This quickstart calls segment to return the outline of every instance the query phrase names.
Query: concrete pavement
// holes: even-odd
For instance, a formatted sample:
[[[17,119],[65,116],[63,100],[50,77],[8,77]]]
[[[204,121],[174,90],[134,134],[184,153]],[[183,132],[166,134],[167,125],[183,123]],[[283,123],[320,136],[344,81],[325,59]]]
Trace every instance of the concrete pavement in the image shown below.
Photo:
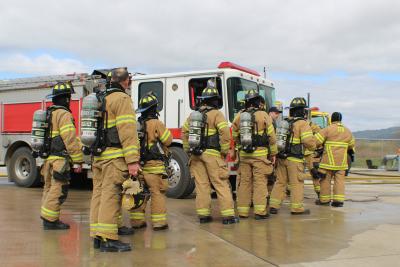
[[[348,184],[346,207],[338,209],[313,205],[314,195],[310,186],[306,186],[306,204],[313,211],[310,216],[290,216],[287,203],[278,214],[265,221],[256,221],[252,219],[241,220],[239,224],[224,226],[220,223],[215,200],[213,213],[216,220],[209,225],[198,225],[194,209],[194,199],[168,200],[168,211],[170,230],[163,232],[153,232],[151,228],[137,231],[133,237],[122,237],[122,240],[132,242],[134,246],[133,252],[123,253],[101,253],[93,249],[88,233],[88,223],[90,191],[72,189],[62,211],[62,219],[71,224],[71,230],[58,232],[42,231],[39,217],[41,189],[32,189],[20,188],[7,182],[7,178],[0,178],[0,234],[2,238],[0,244],[0,266],[235,266],[350,266],[398,266],[400,256],[400,185],[358,185]]]

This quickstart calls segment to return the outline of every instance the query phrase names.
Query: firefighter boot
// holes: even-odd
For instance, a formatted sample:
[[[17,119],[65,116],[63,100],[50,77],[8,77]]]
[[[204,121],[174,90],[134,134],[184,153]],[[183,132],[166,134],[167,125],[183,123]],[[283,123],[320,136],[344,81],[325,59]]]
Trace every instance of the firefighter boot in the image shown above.
[[[223,218],[222,223],[225,225],[230,224],[234,224],[239,222],[239,219],[233,216],[229,216],[231,217],[227,217]]]
[[[269,213],[272,214],[278,214],[278,212],[279,210],[275,208],[271,207],[269,210]]]
[[[158,226],[153,227],[154,232],[155,231],[158,231],[167,230],[169,227],[167,223],[166,225]]]
[[[68,224],[64,223],[63,222],[59,220],[52,222],[51,222],[47,220],[43,219],[43,226],[44,230],[66,230],[70,228],[70,226]]]
[[[134,234],[134,230],[133,228],[125,227],[127,226],[123,226],[119,228],[118,229],[118,235],[132,235]]]
[[[131,245],[127,243],[124,243],[118,240],[106,239],[102,239],[100,245],[100,251],[103,252],[122,252],[131,251]]]
[[[147,226],[146,222],[143,223],[138,225],[133,225],[132,228],[135,229],[140,229],[148,227]]]
[[[94,239],[93,237],[93,247],[94,249],[98,249],[100,248],[101,240],[99,237],[95,237]]]
[[[318,205],[325,206],[329,206],[330,204],[330,202],[321,202],[318,198],[316,201],[315,199],[315,204]]]
[[[332,207],[343,207],[344,203],[342,202],[333,201],[331,204]]]
[[[304,211],[300,212],[291,212],[292,215],[310,215],[311,213],[309,209],[305,209]]]
[[[270,216],[268,213],[264,215],[255,214],[255,220],[262,220],[266,219]]]
[[[202,217],[199,217],[199,220],[200,224],[203,224],[212,222],[212,217],[210,216],[206,216]]]

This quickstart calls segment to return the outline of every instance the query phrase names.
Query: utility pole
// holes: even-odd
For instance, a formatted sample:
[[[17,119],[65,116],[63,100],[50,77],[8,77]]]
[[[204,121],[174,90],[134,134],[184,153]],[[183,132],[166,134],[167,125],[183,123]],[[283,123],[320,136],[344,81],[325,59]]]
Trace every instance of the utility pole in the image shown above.
[[[266,79],[266,66],[264,66],[263,71],[264,75],[264,79]]]

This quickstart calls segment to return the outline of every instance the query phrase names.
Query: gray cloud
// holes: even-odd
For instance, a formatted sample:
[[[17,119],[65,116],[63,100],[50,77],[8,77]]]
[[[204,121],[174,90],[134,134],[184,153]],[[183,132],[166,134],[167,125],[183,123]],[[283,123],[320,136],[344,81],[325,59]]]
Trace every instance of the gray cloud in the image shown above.
[[[125,0],[112,1],[98,0],[75,1],[69,0],[49,1],[29,1],[15,0],[11,2],[0,2],[0,71],[11,71],[23,73],[52,73],[60,71],[70,72],[73,68],[90,71],[92,67],[124,65],[135,71],[155,73],[160,72],[214,68],[221,60],[229,60],[260,70],[265,64],[272,72],[317,75],[339,71],[348,73],[347,77],[334,77],[324,82],[287,79],[283,76],[275,80],[279,96],[288,100],[294,94],[311,90],[314,100],[330,112],[340,107],[355,129],[386,127],[397,124],[395,100],[400,98],[397,92],[398,82],[378,81],[367,76],[368,72],[394,73],[399,75],[400,61],[400,21],[398,17],[400,1],[392,0],[338,0],[334,1],[262,0],[245,1],[223,0],[216,1],[210,0],[133,1]],[[30,55],[38,51],[54,51],[50,54]],[[17,57],[24,57],[21,64],[13,59]],[[57,52],[66,53],[70,56],[58,56]],[[373,105],[384,108],[379,113]]]

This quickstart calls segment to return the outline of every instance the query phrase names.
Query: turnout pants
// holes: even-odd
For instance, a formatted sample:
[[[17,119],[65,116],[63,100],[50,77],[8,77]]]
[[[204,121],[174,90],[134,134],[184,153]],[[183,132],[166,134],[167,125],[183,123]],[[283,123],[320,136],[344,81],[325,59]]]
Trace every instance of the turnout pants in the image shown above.
[[[313,156],[313,154],[309,154],[311,155],[306,155],[305,158],[306,165],[310,173],[312,180],[313,180],[314,190],[317,194],[318,195],[319,195],[321,188],[320,184],[320,180],[314,178],[311,172],[312,167],[313,169],[313,165],[315,162],[319,162],[320,159]]]
[[[253,200],[254,210],[254,214],[263,215],[267,215],[267,203],[268,189],[267,185],[268,181],[268,175],[272,174],[273,170],[272,164],[266,159],[259,157],[244,158],[241,158],[239,168],[241,178],[238,186],[237,195],[237,207],[239,215],[243,217],[248,217],[251,203]]]
[[[279,209],[284,198],[285,198],[287,185],[290,183],[290,199],[291,203],[290,207],[292,212],[303,212],[304,210],[303,197],[304,199],[304,167],[303,163],[291,161],[287,159],[278,159],[277,162],[276,175],[277,173],[277,180],[272,191],[270,199],[270,207],[273,208]]]
[[[213,185],[217,195],[221,217],[230,217],[235,216],[233,199],[229,181],[229,174],[227,166],[224,160],[220,156],[209,155],[205,152],[199,156],[192,155],[190,161],[190,172],[195,179],[196,197],[196,210],[199,217],[211,216],[211,185]]]
[[[150,203],[151,207],[151,219],[153,227],[159,227],[167,225],[166,200],[165,192],[168,188],[168,179],[162,179],[166,175],[162,174],[143,173],[145,182],[149,188],[151,195],[151,199]],[[131,211],[130,215],[131,221],[133,226],[139,226],[145,224],[145,210],[148,203],[144,203],[140,208]]]
[[[332,170],[320,169],[319,172],[323,174],[326,173],[326,177],[321,179],[320,184],[321,182],[320,202],[322,203],[326,203],[331,201],[332,198],[333,202],[338,202],[343,203],[345,199],[344,192],[345,194],[345,184],[344,186],[345,178],[345,171],[343,170],[338,170],[336,171]],[[333,186],[333,196],[331,193],[331,183],[332,179],[334,183]]]
[[[61,206],[65,201],[68,195],[69,183],[68,179],[61,179],[57,174],[54,176],[55,171],[58,174],[65,172],[69,172],[70,168],[69,163],[66,159],[56,159],[54,160],[46,160],[41,170],[41,174],[44,178],[44,187],[42,199],[41,212],[41,218],[46,220],[52,222],[59,220]]]
[[[96,161],[92,164],[93,177],[93,190],[90,211],[90,236],[93,237],[97,236],[109,239],[118,240],[118,218],[120,214],[121,204],[121,200],[122,184],[129,176],[127,165],[124,158],[118,158],[114,159],[111,159]]]

